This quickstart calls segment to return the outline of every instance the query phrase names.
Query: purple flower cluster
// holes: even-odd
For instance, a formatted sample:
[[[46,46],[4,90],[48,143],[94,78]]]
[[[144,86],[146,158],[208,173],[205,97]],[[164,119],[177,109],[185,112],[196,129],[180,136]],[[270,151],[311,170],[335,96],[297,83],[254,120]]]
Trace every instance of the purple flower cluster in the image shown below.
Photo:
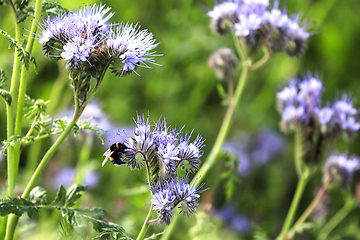
[[[260,44],[260,43],[265,45],[275,52],[279,52],[284,51],[291,56],[298,56],[304,51],[306,40],[310,37],[310,33],[306,32],[306,27],[302,27],[298,14],[288,17],[286,10],[281,11],[278,7],[278,1],[275,1],[273,9],[267,10],[269,4],[269,0],[228,0],[215,5],[213,9],[208,12],[208,16],[210,16],[212,20],[212,25],[215,31],[220,34],[226,33],[228,25],[232,31],[234,31],[236,36],[245,38],[246,42],[250,45],[254,47]]]
[[[226,151],[236,155],[240,161],[238,167],[238,171],[240,175],[244,177],[249,175],[256,167],[259,167],[267,163],[272,160],[282,152],[284,148],[285,144],[284,139],[278,134],[270,130],[262,130],[252,135],[246,134],[242,134],[237,138],[235,140],[224,142],[222,149]]]
[[[201,149],[205,146],[203,138],[199,135],[191,142],[192,133],[183,133],[183,128],[179,129],[168,126],[166,120],[161,118],[152,126],[148,116],[146,120],[144,115],[137,115],[136,128],[133,135],[129,137],[123,137],[122,141],[118,143],[119,149],[111,150],[107,150],[104,155],[106,157],[103,164],[110,158],[119,157],[114,163],[121,164],[125,164],[133,169],[145,166],[150,174],[152,181],[149,185],[153,195],[151,203],[154,207],[153,210],[157,210],[159,223],[169,224],[172,216],[172,210],[180,204],[183,214],[188,216],[194,212],[197,206],[199,194],[205,190],[199,191],[200,187],[196,188],[189,184],[189,173],[193,173],[199,169],[200,165],[200,159],[203,154]],[[185,179],[178,176],[178,168],[185,169]],[[117,156],[113,155],[116,150]],[[121,151],[119,151],[121,145]]]
[[[353,157],[348,157],[347,154],[332,154],[327,160],[324,166],[323,172],[324,174],[324,182],[333,182],[338,183],[341,188],[345,188],[351,184],[352,177],[354,172],[360,169],[360,161],[357,157],[351,156]]]
[[[133,136],[125,138],[122,142],[126,147],[122,161],[132,168],[140,168],[145,162],[158,164],[158,170],[162,170],[161,174],[162,178],[170,178],[177,175],[177,170],[180,166],[189,172],[192,173],[198,170],[200,165],[200,158],[203,156],[201,148],[204,147],[204,141],[199,134],[192,143],[190,140],[192,133],[183,133],[182,129],[170,128],[165,119],[156,121],[153,127],[151,126],[149,116],[146,120],[144,116],[138,115],[136,122],[137,127],[134,132]]]
[[[199,190],[203,186],[195,187],[195,182],[191,185],[189,181],[188,177],[182,178],[178,177],[174,177],[174,178],[160,182],[156,184],[150,185],[150,189],[152,192],[153,196],[151,200],[151,205],[153,206],[153,210],[157,210],[158,214],[158,223],[161,224],[165,223],[165,224],[169,225],[171,221],[172,216],[172,212],[178,205],[181,209],[180,213],[184,216],[189,216],[195,213],[196,209],[199,205],[197,203],[200,197],[199,193],[200,194],[207,190]]]
[[[127,24],[109,24],[108,20],[112,17],[114,13],[109,13],[111,8],[104,5],[98,5],[94,4],[93,6],[85,6],[74,13],[61,13],[53,18],[48,17],[41,23],[37,23],[42,33],[38,34],[39,43],[43,45],[44,53],[50,57],[57,59],[65,59],[68,68],[73,72],[81,72],[85,71],[93,76],[97,76],[104,66],[112,65],[112,72],[119,76],[123,76],[134,71],[140,66],[150,68],[145,62],[156,64],[153,56],[160,56],[151,51],[160,43],[155,43],[153,35],[146,30],[140,30],[137,25]]]
[[[336,99],[332,107],[328,104],[324,107],[320,107],[321,95],[323,88],[322,83],[318,77],[312,76],[309,74],[304,80],[297,79],[290,81],[290,85],[277,93],[277,97],[279,109],[282,114],[282,119],[283,125],[286,129],[293,124],[314,122],[316,126],[319,126],[324,133],[338,133],[339,131],[343,131],[351,135],[360,128],[360,124],[356,119],[358,114],[358,110],[354,108],[351,99],[344,94],[341,99]]]
[[[76,173],[76,169],[71,167],[66,167],[68,168],[63,168],[58,171],[54,177],[51,182],[52,188],[57,189],[61,183],[64,187],[69,187],[74,181]],[[83,183],[89,187],[89,188],[93,188],[97,186],[99,181],[99,176],[97,172],[91,170],[87,170],[89,171],[86,171],[83,177]]]

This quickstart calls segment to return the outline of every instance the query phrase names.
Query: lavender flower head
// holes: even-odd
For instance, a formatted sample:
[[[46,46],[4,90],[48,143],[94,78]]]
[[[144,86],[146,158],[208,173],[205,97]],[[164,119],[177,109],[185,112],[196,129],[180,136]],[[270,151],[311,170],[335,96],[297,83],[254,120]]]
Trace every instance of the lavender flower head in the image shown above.
[[[101,4],[99,5],[94,4],[93,6],[86,5],[81,9],[74,13],[61,13],[53,18],[48,17],[41,23],[37,23],[41,32],[37,34],[39,41],[43,46],[44,54],[57,60],[64,59],[69,70],[74,73],[80,73],[84,72],[91,73],[91,76],[98,77],[107,66],[112,65],[112,71],[117,76],[124,76],[133,72],[140,66],[150,68],[147,63],[156,64],[154,58],[156,55],[152,50],[160,43],[155,43],[153,35],[146,30],[140,30],[137,25],[129,24],[112,24],[107,21],[115,14],[110,12],[111,8]]]
[[[279,110],[282,114],[282,124],[286,130],[289,125],[297,123],[303,121],[308,121],[315,113],[315,109],[319,108],[321,94],[323,90],[321,80],[317,77],[307,74],[309,75],[302,80],[300,79],[294,79],[290,81],[289,87],[284,87],[284,89],[277,93],[278,106]]]
[[[278,106],[279,110],[282,114],[282,125],[286,130],[291,125],[301,123],[306,124],[310,122],[315,122],[315,125],[321,127],[321,131],[328,134],[335,133],[342,131],[351,136],[358,130],[360,129],[360,123],[356,120],[358,113],[357,109],[353,107],[352,101],[346,94],[339,100],[335,101],[332,107],[328,104],[324,107],[321,106],[321,94],[323,90],[323,86],[319,77],[308,74],[303,80],[299,79],[291,80],[289,86],[277,93]]]
[[[341,188],[345,188],[351,184],[352,177],[354,172],[360,169],[360,160],[356,157],[348,157],[347,154],[332,154],[328,159],[325,164],[323,170],[323,179],[325,183],[328,182],[328,183],[333,182],[339,184]]]
[[[303,53],[306,46],[306,40],[312,35],[307,32],[307,26],[302,26],[298,13],[292,16],[288,16],[286,10],[281,11],[278,7],[278,1],[275,1],[273,8],[268,10],[269,4],[269,0],[230,0],[215,5],[213,9],[208,12],[208,16],[211,17],[212,24],[211,25],[216,33],[223,34],[227,32],[226,30],[230,28],[235,34],[238,37],[244,38],[246,43],[253,47],[263,45],[273,52],[285,52],[291,56],[298,56]]]
[[[72,183],[73,185],[76,173],[76,169],[71,167],[67,167],[59,170],[56,174],[51,184],[54,189],[58,189],[58,188],[60,184],[66,187],[69,187]],[[83,181],[85,185],[86,185],[90,188],[92,188],[96,187],[99,181],[99,177],[97,173],[94,171],[89,170],[87,171],[86,171],[83,177]]]
[[[154,176],[160,176],[163,178],[171,178],[177,175],[178,168],[180,167],[186,170],[187,172],[192,173],[198,170],[200,166],[200,159],[202,156],[202,147],[204,147],[204,141],[199,134],[192,143],[191,140],[192,133],[183,133],[182,129],[172,128],[168,126],[166,120],[160,118],[152,127],[149,117],[146,120],[144,116],[137,115],[136,126],[133,136],[128,137],[126,136],[122,137],[121,145],[122,143],[125,149],[122,154],[121,159],[125,164],[133,169],[146,165],[150,165]],[[105,156],[109,158],[113,152],[109,151]]]
[[[103,166],[109,158],[115,164],[119,165],[124,164],[132,168],[139,168],[143,166],[147,167],[149,186],[153,196],[151,202],[154,211],[157,211],[158,215],[157,222],[160,224],[165,224],[169,225],[171,221],[173,209],[178,206],[182,209],[181,212],[186,216],[193,214],[198,206],[199,194],[205,190],[198,191],[201,187],[195,187],[196,181],[191,185],[189,182],[189,173],[193,173],[199,169],[202,152],[201,148],[204,147],[204,141],[199,134],[191,143],[192,132],[183,133],[183,129],[173,128],[167,125],[166,119],[160,119],[152,125],[149,116],[145,119],[144,115],[138,115],[136,121],[136,127],[133,135],[129,137],[124,135],[121,142],[114,143],[104,154],[105,158]],[[183,168],[187,177],[181,178],[178,174],[178,168]]]
[[[203,186],[201,185],[195,188],[196,180],[191,186],[188,176],[184,178],[184,179],[180,177],[162,181],[155,184],[150,185],[150,189],[153,195],[151,202],[154,211],[157,211],[158,215],[158,219],[157,220],[159,224],[164,224],[169,225],[171,221],[172,215],[172,211],[177,207],[181,208],[180,212],[185,216],[189,216],[193,214],[198,206],[198,201],[202,192],[207,191],[199,189]]]

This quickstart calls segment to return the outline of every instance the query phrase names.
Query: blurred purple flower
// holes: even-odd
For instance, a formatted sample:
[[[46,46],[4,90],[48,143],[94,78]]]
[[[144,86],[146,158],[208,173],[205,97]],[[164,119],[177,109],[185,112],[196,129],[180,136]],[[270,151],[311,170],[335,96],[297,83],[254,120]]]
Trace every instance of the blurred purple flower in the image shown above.
[[[52,182],[52,187],[55,189],[57,189],[61,183],[64,187],[69,187],[73,182],[75,175],[75,168],[63,168],[58,171]]]
[[[67,167],[59,170],[52,181],[51,185],[54,189],[58,189],[61,183],[64,187],[68,187],[72,185],[74,182],[75,175],[76,173],[76,169],[71,167]],[[83,179],[83,183],[89,187],[89,188],[93,188],[96,187],[99,181],[99,177],[97,173],[94,171],[88,171],[84,174]]]
[[[88,188],[92,188],[96,187],[99,181],[99,176],[97,172],[93,171],[88,171],[84,176],[83,180],[85,185],[89,186],[88,187]]]
[[[235,207],[230,205],[228,205],[214,211],[214,215],[221,218],[230,228],[236,231],[241,232],[246,232],[250,230],[250,223],[247,217],[241,214],[237,213],[237,211]]]
[[[251,169],[262,165],[266,163],[280,153],[284,148],[285,143],[281,136],[274,132],[270,130],[262,130],[252,136],[244,135],[240,136],[240,140],[229,142],[224,142],[223,149],[237,155],[240,160],[240,163],[238,168],[241,175],[246,175],[250,174]]]

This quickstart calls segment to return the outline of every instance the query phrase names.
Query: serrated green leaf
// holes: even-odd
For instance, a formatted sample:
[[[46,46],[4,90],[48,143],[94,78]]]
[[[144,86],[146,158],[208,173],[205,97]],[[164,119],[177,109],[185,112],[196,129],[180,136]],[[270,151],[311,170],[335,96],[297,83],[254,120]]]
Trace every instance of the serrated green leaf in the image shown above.
[[[237,165],[238,165],[240,161],[236,155],[226,151],[222,151],[219,156],[224,159],[225,163],[228,168],[223,174],[222,172],[221,178],[226,180],[226,189],[225,187],[226,199],[229,201],[232,197],[236,188],[236,184],[240,183],[240,180],[237,174]]]
[[[9,91],[2,89],[0,89],[0,95],[6,103],[10,106],[11,106],[12,101],[12,97]]]
[[[28,199],[30,201],[37,205],[47,205],[47,194],[46,190],[38,186],[34,188],[33,188],[30,193]]]
[[[71,207],[76,203],[74,202],[80,198],[83,195],[79,193],[82,192],[86,190],[87,188],[87,186],[82,184],[73,184],[68,190],[66,194],[66,201],[64,207]]]
[[[98,138],[102,141],[102,144],[104,144],[104,136],[100,131],[106,132],[105,131],[105,130],[100,128],[96,126],[90,125],[90,122],[91,118],[89,119],[81,119],[75,124],[73,128],[74,134],[76,136],[78,135],[80,131],[86,130],[90,130],[94,132]]]
[[[94,229],[97,233],[97,236],[93,239],[99,239],[97,238],[106,239],[111,239],[111,237],[115,239],[131,239],[128,234],[121,226],[114,223],[108,222],[104,220],[105,212],[103,209],[97,208],[91,210],[89,209],[78,209],[60,208],[63,216],[67,215],[68,222],[73,226],[75,231],[84,239],[87,237],[87,224],[92,223]]]
[[[1,29],[0,28],[0,33],[8,40],[10,45],[9,45],[8,49],[9,47],[9,49],[14,47],[17,46],[17,41],[13,38],[5,31]]]
[[[15,3],[16,9],[22,10],[27,7],[32,0],[17,0],[13,3]]]
[[[21,135],[15,135],[13,136],[12,136],[8,139],[2,141],[3,146],[2,146],[1,150],[1,154],[5,156],[6,156],[7,148],[10,146],[14,146],[15,142],[21,143],[23,139],[24,140],[29,141],[33,141],[34,138],[31,136],[29,137]]]
[[[7,197],[9,198],[7,199],[0,199],[0,215],[3,216],[7,215],[11,213],[12,213],[20,217],[22,214],[27,213],[30,218],[32,214],[35,210],[37,213],[37,208],[34,203],[26,199],[22,198]]]
[[[65,206],[66,198],[66,189],[61,185],[60,184],[58,191],[54,200],[50,205],[58,208]]]
[[[2,69],[0,69],[0,89],[3,89],[5,85],[4,83],[7,79],[5,75],[5,71]]]
[[[18,54],[20,60],[25,67],[27,71],[28,71],[31,64],[34,66],[34,70],[37,74],[37,66],[35,58],[28,52],[25,49],[25,47],[27,42],[28,41],[24,40],[22,45],[20,46],[17,41],[13,38],[6,32],[4,30],[0,29],[0,32],[9,42],[10,43],[9,48],[11,48],[15,47]]]
[[[17,24],[18,24],[26,20],[27,17],[29,16],[33,17],[34,16],[35,8],[33,7],[28,7],[18,11],[17,14],[18,12]]]
[[[61,119],[54,119],[53,122],[55,125],[54,129],[57,130],[65,130],[65,129],[67,125],[67,117],[65,117]]]
[[[78,199],[82,196],[79,192],[85,191],[87,187],[86,185],[79,184],[75,184],[70,187],[68,191],[61,185],[60,186],[58,191],[54,200],[50,205],[55,207],[58,208],[63,208],[72,207]]]
[[[70,11],[60,5],[59,3],[46,0],[46,1],[43,2],[42,7],[42,12],[47,15],[51,14],[56,15],[58,15],[60,12],[65,13],[69,12]]]

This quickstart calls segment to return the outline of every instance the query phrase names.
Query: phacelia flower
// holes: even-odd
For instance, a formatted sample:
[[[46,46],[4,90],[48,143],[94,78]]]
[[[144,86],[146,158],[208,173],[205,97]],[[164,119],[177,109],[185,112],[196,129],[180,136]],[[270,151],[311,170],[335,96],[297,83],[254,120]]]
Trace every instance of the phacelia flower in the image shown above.
[[[115,75],[119,76],[123,76],[128,74],[136,70],[138,66],[150,68],[147,63],[158,65],[154,59],[155,56],[162,56],[162,54],[158,55],[151,51],[160,44],[159,43],[155,43],[155,39],[153,39],[153,34],[145,30],[140,30],[139,26],[130,24],[120,24],[120,26],[116,26],[114,31],[113,29],[107,40],[107,43],[110,51],[113,58],[112,67],[112,71]]]
[[[160,119],[152,126],[148,116],[146,120],[144,116],[138,115],[136,122],[136,127],[133,135],[129,137],[123,137],[121,142],[125,147],[125,149],[121,160],[128,166],[132,168],[139,168],[144,165],[145,162],[150,165],[154,175],[160,174],[163,178],[171,178],[177,175],[178,169],[179,167],[184,168],[187,172],[192,173],[199,169],[200,165],[200,159],[203,155],[201,150],[204,146],[204,141],[200,135],[197,136],[195,140],[191,142],[192,133],[183,133],[182,129],[172,128],[168,126],[165,119]],[[112,154],[113,153],[109,151],[107,155]]]
[[[352,101],[348,96],[344,95],[341,100],[336,100],[332,106],[321,107],[321,94],[323,90],[323,85],[318,77],[309,74],[302,80],[298,79],[296,80],[292,80],[289,87],[284,87],[284,89],[277,93],[278,106],[283,118],[283,124],[285,127],[294,123],[298,120],[306,122],[312,121],[322,126],[323,130],[327,132],[327,133],[343,131],[352,136],[354,132],[360,129],[360,124],[356,119],[358,111],[353,105]]]
[[[345,95],[340,100],[336,100],[332,107],[328,102],[326,107],[321,107],[321,95],[323,91],[323,85],[319,77],[308,74],[303,80],[297,79],[290,81],[290,85],[277,93],[278,107],[282,117],[282,127],[284,131],[296,129],[302,132],[307,151],[303,159],[312,158],[319,160],[323,158],[322,154],[327,152],[335,138],[342,132],[351,137],[360,129],[360,123],[357,119],[358,115],[358,110],[354,107],[350,98]]]
[[[150,184],[150,189],[153,195],[151,202],[154,211],[157,211],[158,215],[158,219],[157,220],[159,224],[164,224],[169,225],[171,221],[172,215],[172,211],[177,207],[181,208],[180,212],[185,216],[189,216],[195,213],[201,193],[205,191],[200,189],[203,185],[196,187],[195,188],[196,180],[191,186],[188,176],[183,179],[179,177],[168,180],[164,180],[155,184]]]
[[[281,113],[282,113],[283,125],[286,129],[288,125],[293,124],[299,120],[302,121],[307,121],[315,115],[316,110],[318,110],[320,103],[321,94],[323,90],[322,84],[319,78],[310,74],[303,79],[304,80],[296,79],[290,81],[289,87],[284,87],[284,89],[277,93],[278,107]]]
[[[221,48],[211,55],[208,61],[208,65],[212,68],[213,68],[219,80],[226,80],[224,79],[230,80],[232,80],[228,78],[232,78],[232,71],[238,66],[238,62],[239,62],[237,58],[231,49],[227,48]]]
[[[339,184],[341,188],[344,188],[350,185],[352,178],[354,172],[360,169],[360,160],[356,157],[349,157],[345,154],[334,154],[329,157],[324,166],[323,172],[324,174],[324,182],[335,182]]]
[[[39,43],[43,45],[44,53],[48,56],[57,59],[64,59],[67,67],[71,72],[79,74],[84,72],[89,73],[94,77],[98,77],[104,69],[111,64],[112,72],[117,76],[124,76],[133,72],[140,66],[149,68],[148,63],[158,65],[153,58],[156,56],[161,56],[161,54],[157,54],[152,50],[159,45],[153,37],[153,34],[145,30],[140,30],[139,25],[127,24],[112,24],[107,21],[115,14],[110,12],[111,8],[101,4],[99,5],[94,4],[92,7],[87,5],[75,12],[60,13],[54,18],[47,17],[42,23],[37,23],[41,32],[37,35],[39,39]]]
[[[239,4],[231,0],[227,1],[225,1],[214,6],[214,9],[209,11],[207,14],[212,19],[211,21],[211,25],[214,30],[214,32],[219,34],[221,35],[226,33],[227,31],[226,26],[223,25],[227,23],[227,22],[231,25],[235,24],[237,20],[237,17],[239,9]]]
[[[208,16],[211,17],[212,24],[211,25],[218,34],[225,34],[227,29],[231,29],[236,36],[244,38],[246,43],[250,45],[253,49],[261,44],[266,46],[273,52],[285,52],[291,56],[298,56],[303,53],[306,46],[306,41],[310,36],[311,34],[307,32],[307,26],[305,26],[300,22],[299,13],[289,17],[285,10],[281,11],[278,7],[278,1],[275,1],[273,9],[266,10],[270,2],[266,0],[249,0],[237,1],[226,1],[215,5],[213,9],[208,12]]]

